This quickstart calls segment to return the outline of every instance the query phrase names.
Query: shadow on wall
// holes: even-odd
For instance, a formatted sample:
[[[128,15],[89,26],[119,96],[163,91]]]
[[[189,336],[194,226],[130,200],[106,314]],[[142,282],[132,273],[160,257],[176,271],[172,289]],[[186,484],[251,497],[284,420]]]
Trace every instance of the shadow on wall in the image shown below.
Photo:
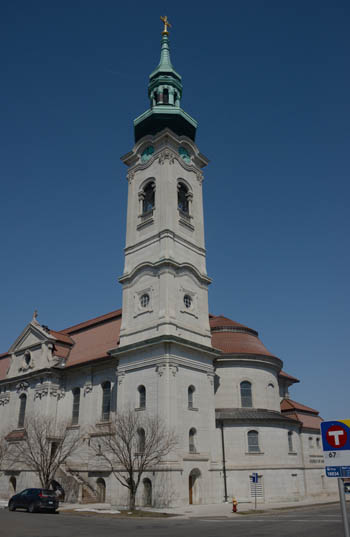
[[[175,504],[178,497],[179,496],[176,492],[173,484],[171,479],[167,478],[163,472],[155,476],[153,479],[152,487],[153,495],[152,502],[153,500],[153,507],[159,508],[168,507]]]

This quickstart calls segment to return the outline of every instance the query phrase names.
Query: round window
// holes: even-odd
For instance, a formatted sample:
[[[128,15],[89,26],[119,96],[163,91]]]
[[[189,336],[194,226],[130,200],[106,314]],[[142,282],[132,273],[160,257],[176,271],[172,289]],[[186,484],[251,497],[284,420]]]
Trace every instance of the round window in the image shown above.
[[[190,295],[186,294],[185,296],[184,294],[184,303],[186,308],[190,308],[192,304],[192,297]]]
[[[150,301],[150,299],[149,295],[145,293],[145,294],[142,295],[140,299],[140,304],[142,308],[143,308],[147,307]]]

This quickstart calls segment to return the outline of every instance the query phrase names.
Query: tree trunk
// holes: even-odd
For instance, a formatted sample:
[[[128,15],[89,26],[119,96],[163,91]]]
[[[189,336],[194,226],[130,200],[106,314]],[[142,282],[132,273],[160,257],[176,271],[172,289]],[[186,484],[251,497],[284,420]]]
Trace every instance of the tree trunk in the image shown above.
[[[129,491],[129,509],[130,511],[134,511],[135,509],[136,491],[132,488],[130,488]]]

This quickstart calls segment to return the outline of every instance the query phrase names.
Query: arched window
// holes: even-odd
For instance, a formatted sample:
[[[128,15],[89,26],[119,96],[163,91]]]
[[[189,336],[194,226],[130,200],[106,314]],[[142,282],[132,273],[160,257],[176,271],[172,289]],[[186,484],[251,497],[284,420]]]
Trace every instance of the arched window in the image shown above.
[[[247,381],[243,381],[240,385],[241,401],[241,406],[244,407],[252,407],[252,392],[251,383]]]
[[[15,493],[16,491],[16,484],[17,486],[16,478],[15,476],[11,476],[9,481],[11,486],[11,492]]]
[[[142,214],[146,214],[150,212],[154,209],[155,203],[155,185],[153,181],[147,183],[143,190],[142,195]]]
[[[139,408],[146,408],[146,388],[142,385],[141,384],[138,388],[139,396]]]
[[[102,389],[103,393],[102,396],[102,413],[101,420],[103,421],[107,421],[110,419],[111,399],[111,384],[108,380],[102,384]]]
[[[98,478],[96,482],[97,488],[98,503],[103,503],[105,502],[106,494],[106,484],[104,479],[102,478]]]
[[[184,213],[189,215],[189,206],[188,193],[188,189],[184,184],[180,182],[178,185],[178,209]]]
[[[269,383],[267,387],[267,396],[268,408],[273,408],[274,406],[275,398],[275,394],[274,385],[271,383]]]
[[[24,427],[25,415],[26,410],[27,396],[24,394],[23,393],[20,397],[20,405],[18,421],[18,427],[20,428]]]
[[[193,401],[194,397],[195,388],[192,384],[188,389],[188,408],[191,409],[194,407]]]
[[[288,434],[288,448],[289,452],[293,452],[293,435],[292,431],[289,431]]]
[[[143,428],[139,428],[137,432],[138,432],[138,452],[140,453],[144,453],[145,449],[146,439],[145,431]]]
[[[73,391],[73,396],[72,417],[72,425],[77,425],[79,422],[80,399],[80,388],[75,388]]]
[[[247,435],[248,439],[248,452],[253,453],[260,452],[259,441],[259,436],[258,431],[252,430],[250,431],[249,431]]]
[[[195,428],[191,428],[189,432],[189,452],[192,453],[196,453],[195,439],[196,435],[197,432]]]

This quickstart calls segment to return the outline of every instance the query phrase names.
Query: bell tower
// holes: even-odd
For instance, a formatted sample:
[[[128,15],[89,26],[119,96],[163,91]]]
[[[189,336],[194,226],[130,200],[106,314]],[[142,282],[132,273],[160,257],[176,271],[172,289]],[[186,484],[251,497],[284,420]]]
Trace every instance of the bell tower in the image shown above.
[[[181,108],[182,79],[172,66],[169,47],[168,22],[164,16],[164,29],[162,33],[160,60],[158,67],[149,75],[148,94],[151,107],[134,121],[135,146],[121,159],[128,167],[128,205],[124,271],[120,281],[123,287],[123,311],[120,335],[120,348],[165,336],[170,336],[211,348],[211,338],[208,316],[208,286],[211,280],[207,277],[202,194],[203,169],[209,162],[200,152],[195,142],[197,122]]]

